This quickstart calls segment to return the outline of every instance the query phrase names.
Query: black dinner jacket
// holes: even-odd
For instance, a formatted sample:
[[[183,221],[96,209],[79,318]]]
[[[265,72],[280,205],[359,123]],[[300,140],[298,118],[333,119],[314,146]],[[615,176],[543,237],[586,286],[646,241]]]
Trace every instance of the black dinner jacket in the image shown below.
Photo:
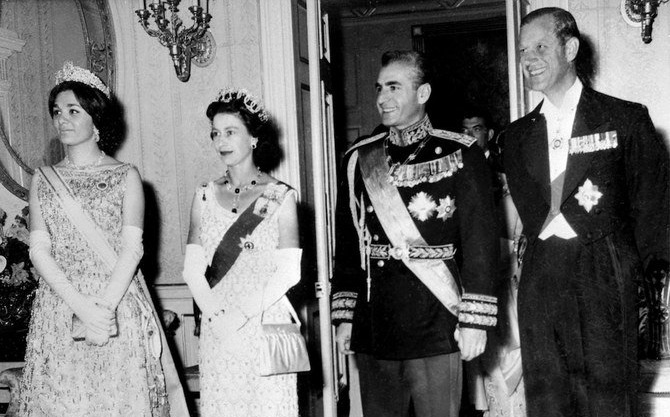
[[[572,137],[612,131],[617,131],[618,143],[617,148],[568,155],[565,180],[562,194],[561,211],[570,225],[584,243],[589,244],[618,230],[629,229],[642,260],[646,262],[651,255],[668,260],[669,242],[668,212],[670,204],[668,150],[656,132],[645,106],[608,96],[585,87],[579,101],[573,126]],[[541,103],[529,114],[511,124],[505,132],[504,164],[512,196],[524,226],[524,233],[532,238],[539,234],[549,211],[551,198],[546,122],[540,111]],[[575,196],[588,178],[604,194],[590,211],[581,206]]]

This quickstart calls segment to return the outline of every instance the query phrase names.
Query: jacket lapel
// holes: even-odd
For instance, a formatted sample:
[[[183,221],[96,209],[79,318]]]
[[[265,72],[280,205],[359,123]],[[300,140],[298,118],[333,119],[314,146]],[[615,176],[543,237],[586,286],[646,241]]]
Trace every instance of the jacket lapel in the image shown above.
[[[551,202],[551,195],[549,175],[549,162],[546,127],[546,119],[539,111],[541,103],[530,114],[530,119],[525,134],[522,136],[525,138],[521,146],[522,156],[524,160],[524,164],[532,178],[540,185],[542,196],[549,205]]]
[[[606,131],[609,123],[605,118],[603,109],[601,109],[600,102],[594,97],[592,89],[584,88],[577,107],[573,126],[572,137],[577,137],[599,132]],[[590,152],[579,154],[570,154],[568,157],[565,175],[565,180],[562,195],[562,202],[566,200],[579,185],[584,182],[584,177],[591,164],[592,160],[596,156],[597,152]]]

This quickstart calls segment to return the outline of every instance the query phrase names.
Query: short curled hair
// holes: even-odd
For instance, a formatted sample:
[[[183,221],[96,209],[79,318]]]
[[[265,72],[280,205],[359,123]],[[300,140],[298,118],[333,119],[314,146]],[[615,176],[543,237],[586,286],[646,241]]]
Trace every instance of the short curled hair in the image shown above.
[[[121,115],[119,107],[114,100],[106,96],[102,91],[81,82],[75,81],[65,81],[54,86],[50,92],[48,102],[50,117],[54,118],[54,105],[57,97],[61,92],[72,91],[80,106],[91,116],[94,125],[98,130],[100,139],[98,143],[99,148],[112,156],[115,153],[123,139]]]
[[[394,50],[385,52],[382,56],[381,61],[382,68],[394,63],[400,63],[412,67],[414,74],[414,87],[417,88],[421,85],[427,83],[431,83],[433,80],[433,70],[427,58],[420,52],[408,50]]]
[[[246,106],[244,102],[244,95],[227,102],[219,101],[214,101],[210,103],[206,111],[206,115],[211,123],[217,114],[232,114],[237,116],[243,123],[251,135],[258,139],[257,145],[252,154],[253,162],[261,171],[268,172],[277,167],[283,155],[282,149],[279,144],[278,129],[272,120],[262,120],[259,116],[258,112],[251,112]]]

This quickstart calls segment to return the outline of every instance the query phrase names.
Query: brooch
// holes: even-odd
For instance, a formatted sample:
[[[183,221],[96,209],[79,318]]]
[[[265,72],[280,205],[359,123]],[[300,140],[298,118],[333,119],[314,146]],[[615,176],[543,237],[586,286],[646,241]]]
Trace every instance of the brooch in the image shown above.
[[[437,208],[438,213],[437,217],[445,221],[453,216],[456,209],[455,203],[455,199],[452,199],[449,195],[445,198],[439,198],[440,203]]]
[[[104,190],[108,188],[108,184],[105,182],[101,182],[97,183],[97,188],[100,190]]]
[[[579,186],[577,194],[575,196],[580,206],[584,207],[587,212],[590,212],[591,209],[598,204],[598,200],[603,196],[603,193],[598,190],[598,186],[593,184],[588,178],[580,188]]]
[[[425,221],[432,216],[436,208],[436,204],[432,197],[426,193],[422,191],[414,195],[411,200],[408,206],[408,210],[412,215],[414,217],[420,221]]]
[[[248,233],[245,237],[241,237],[239,247],[243,249],[244,250],[253,250],[255,246],[251,239],[251,237]]]

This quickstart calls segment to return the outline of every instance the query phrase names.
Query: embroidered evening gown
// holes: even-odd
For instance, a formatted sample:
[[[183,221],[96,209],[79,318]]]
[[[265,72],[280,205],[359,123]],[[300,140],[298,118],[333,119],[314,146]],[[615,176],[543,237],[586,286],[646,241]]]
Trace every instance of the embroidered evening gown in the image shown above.
[[[28,337],[24,371],[21,385],[19,415],[23,417],[52,417],[56,416],[107,417],[113,416],[144,417],[169,416],[164,379],[159,360],[152,355],[149,339],[142,331],[141,312],[136,299],[126,292],[117,309],[118,336],[110,339],[108,344],[101,347],[88,345],[83,341],[74,341],[71,336],[72,310],[51,289],[45,281],[40,280],[34,303]],[[52,253],[57,263],[77,290],[85,294],[102,294],[110,277],[103,263],[87,244],[62,210],[56,196],[41,177],[37,186],[41,211],[52,240]],[[126,176],[131,166],[124,164],[96,169],[82,169],[56,168],[70,188],[75,198],[98,226],[104,231],[115,250],[119,252],[122,221],[122,207]],[[137,276],[130,285],[137,285]]]
[[[298,417],[297,382],[295,373],[265,377],[259,376],[259,341],[261,316],[254,317],[238,332],[240,337],[239,349],[225,350],[220,347],[222,335],[215,333],[207,320],[202,321],[200,341],[201,417]],[[236,305],[245,295],[262,293],[266,280],[276,268],[267,253],[277,248],[279,236],[278,215],[279,210],[275,198],[287,192],[284,184],[269,184],[255,204],[255,210],[272,212],[252,231],[240,240],[240,245],[244,248],[229,271],[214,288],[215,293],[224,301],[223,309]],[[222,237],[239,216],[220,206],[215,197],[213,184],[209,183],[198,191],[204,194],[200,236],[206,256],[210,263]],[[266,310],[263,320],[267,323],[291,323],[290,314],[283,305],[277,303]]]

